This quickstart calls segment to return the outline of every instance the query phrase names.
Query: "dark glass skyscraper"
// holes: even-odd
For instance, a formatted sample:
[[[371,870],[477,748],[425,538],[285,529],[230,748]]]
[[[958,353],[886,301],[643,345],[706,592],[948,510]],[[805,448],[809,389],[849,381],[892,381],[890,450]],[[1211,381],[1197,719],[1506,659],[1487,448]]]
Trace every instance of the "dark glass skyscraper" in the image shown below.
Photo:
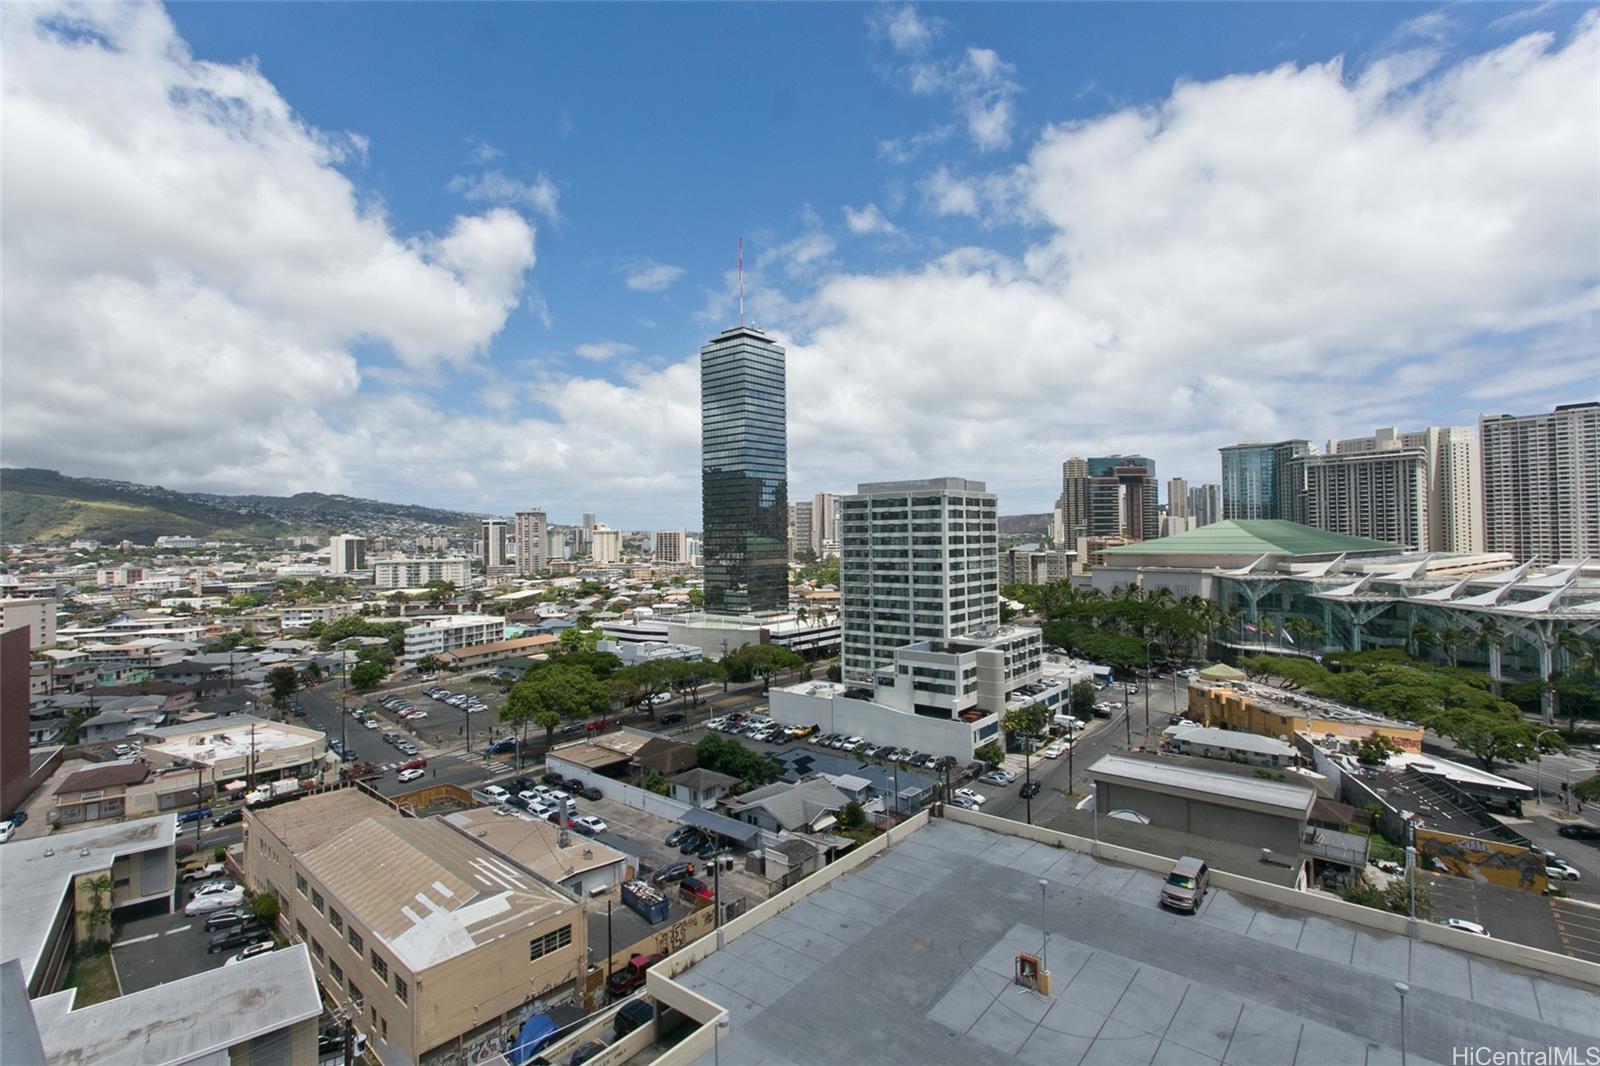
[[[787,480],[785,351],[761,331],[742,325],[720,333],[701,349],[704,606],[711,613],[735,615],[784,611],[787,606]]]

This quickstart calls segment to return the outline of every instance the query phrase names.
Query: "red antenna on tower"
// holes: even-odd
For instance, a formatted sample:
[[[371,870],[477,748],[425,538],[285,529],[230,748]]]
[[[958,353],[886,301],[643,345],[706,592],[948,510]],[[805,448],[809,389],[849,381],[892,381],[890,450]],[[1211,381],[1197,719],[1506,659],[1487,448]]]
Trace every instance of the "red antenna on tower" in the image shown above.
[[[738,242],[738,281],[739,303],[739,324],[742,329],[744,325],[744,294],[742,248],[742,236]]]

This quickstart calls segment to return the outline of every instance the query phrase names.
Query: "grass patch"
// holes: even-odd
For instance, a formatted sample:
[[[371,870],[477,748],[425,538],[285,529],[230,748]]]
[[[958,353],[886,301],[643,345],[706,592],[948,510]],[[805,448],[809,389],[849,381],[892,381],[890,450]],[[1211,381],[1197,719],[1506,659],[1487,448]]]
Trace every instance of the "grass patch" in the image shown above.
[[[68,971],[64,987],[76,988],[78,992],[74,1003],[75,1009],[117,998],[120,993],[109,950],[99,954],[76,960]]]

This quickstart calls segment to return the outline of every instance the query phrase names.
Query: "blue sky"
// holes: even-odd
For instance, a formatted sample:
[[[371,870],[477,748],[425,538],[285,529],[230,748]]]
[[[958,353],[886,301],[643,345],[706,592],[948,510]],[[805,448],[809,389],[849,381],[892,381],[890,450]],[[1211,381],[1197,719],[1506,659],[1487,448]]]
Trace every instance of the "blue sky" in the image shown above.
[[[790,346],[791,498],[886,477],[956,475],[988,480],[1008,513],[1047,509],[1066,455],[1142,451],[1162,475],[1216,481],[1217,446],[1245,438],[1354,436],[1388,424],[1470,423],[1481,410],[1532,410],[1597,394],[1596,16],[1583,5],[551,5],[185,4],[10,11],[6,215],[36,219],[37,231],[6,234],[7,291],[69,293],[61,308],[5,316],[8,365],[42,372],[6,381],[4,462],[220,491],[336,491],[500,513],[537,502],[561,522],[589,509],[623,527],[699,525],[694,350],[731,318],[735,240],[745,238],[750,316]],[[104,432],[81,433],[86,408]]]

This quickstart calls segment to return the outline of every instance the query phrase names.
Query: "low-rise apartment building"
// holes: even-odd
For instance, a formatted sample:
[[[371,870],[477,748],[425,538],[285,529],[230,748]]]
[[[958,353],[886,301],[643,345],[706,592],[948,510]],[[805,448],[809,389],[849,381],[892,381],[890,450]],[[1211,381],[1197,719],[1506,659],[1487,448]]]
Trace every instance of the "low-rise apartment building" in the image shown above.
[[[327,749],[327,737],[320,731],[283,722],[273,722],[250,715],[236,715],[221,719],[206,719],[186,724],[138,730],[136,734],[146,739],[141,754],[156,769],[178,765],[200,769],[206,792],[235,780],[268,781],[291,778],[298,779],[318,774]]]
[[[414,664],[423,657],[470,647],[505,642],[505,621],[503,617],[488,615],[457,615],[432,619],[405,630],[404,662]]]
[[[444,558],[408,558],[375,560],[371,562],[374,586],[378,588],[419,588],[435,581],[447,582],[459,588],[465,587],[471,583],[471,563],[464,557]]]
[[[273,892],[281,902],[280,925],[294,940],[308,944],[317,981],[369,1039],[380,1061],[424,1064],[471,1061],[498,1047],[498,1037],[530,1015],[578,995],[588,969],[586,919],[578,899],[443,819],[411,817],[359,789],[346,787],[247,814],[245,879],[253,890]]]
[[[56,643],[57,600],[53,598],[37,597],[8,597],[0,598],[0,631],[27,626],[30,632],[30,651],[52,647]]]

